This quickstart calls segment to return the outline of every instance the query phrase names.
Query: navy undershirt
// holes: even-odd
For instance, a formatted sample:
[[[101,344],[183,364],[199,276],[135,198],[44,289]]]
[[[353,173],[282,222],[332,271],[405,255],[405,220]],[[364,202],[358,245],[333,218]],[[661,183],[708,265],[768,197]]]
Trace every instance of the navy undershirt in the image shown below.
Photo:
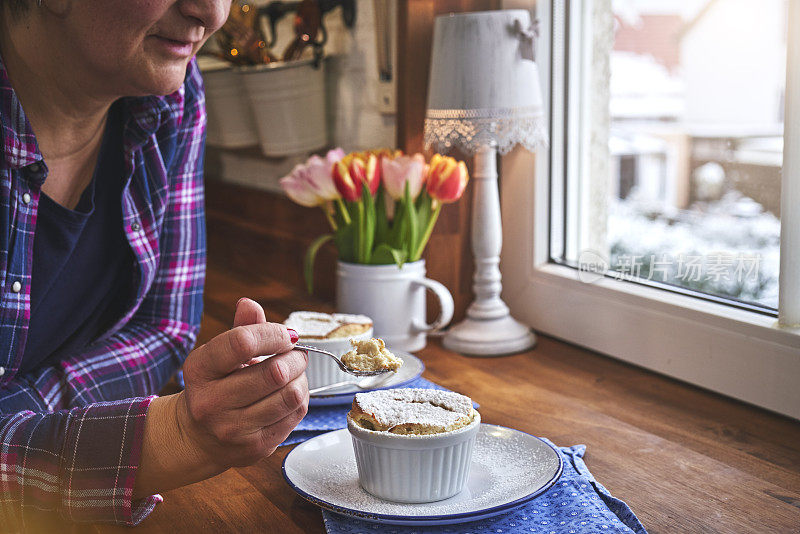
[[[31,316],[28,336],[20,371],[28,372],[43,364],[62,360],[83,350],[121,318],[125,311],[131,295],[134,258],[123,229],[122,196],[125,175],[122,144],[122,119],[118,102],[110,108],[94,175],[74,209],[64,207],[42,193],[38,209],[34,240],[31,293]]]

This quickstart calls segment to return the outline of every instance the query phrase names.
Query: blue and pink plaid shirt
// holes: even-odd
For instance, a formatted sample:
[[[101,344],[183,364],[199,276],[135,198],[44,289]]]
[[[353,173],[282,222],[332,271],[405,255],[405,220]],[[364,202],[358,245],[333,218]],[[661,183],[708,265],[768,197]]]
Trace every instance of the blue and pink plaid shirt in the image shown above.
[[[135,279],[136,297],[120,321],[78,356],[51,363],[23,376],[18,374],[26,342],[30,317],[30,291],[34,236],[39,201],[47,170],[35,138],[0,58],[0,135],[3,151],[0,161],[0,522],[3,531],[25,530],[24,517],[28,510],[55,510],[72,520],[137,524],[162,500],[158,494],[135,502],[131,497],[142,448],[145,417],[153,395],[161,389],[192,349],[200,326],[205,265],[205,237],[202,168],[206,116],[201,77],[193,59],[181,89],[171,95],[124,99],[123,140],[126,181],[122,198],[124,231],[136,258]]]

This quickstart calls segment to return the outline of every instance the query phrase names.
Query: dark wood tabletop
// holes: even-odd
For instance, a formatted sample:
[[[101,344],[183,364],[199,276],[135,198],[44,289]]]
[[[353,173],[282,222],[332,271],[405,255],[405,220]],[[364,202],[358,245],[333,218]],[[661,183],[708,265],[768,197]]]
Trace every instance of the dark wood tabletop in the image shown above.
[[[651,533],[713,532],[717,533],[800,532],[800,423],[649,372],[541,335],[536,349],[522,354],[498,358],[469,358],[444,350],[436,339],[417,355],[426,363],[425,378],[469,396],[481,405],[482,420],[550,438],[557,445],[586,444],[585,461],[597,479],[616,496],[626,501]],[[320,510],[295,494],[282,479],[281,464],[291,447],[280,447],[276,453],[251,467],[233,469],[206,481],[164,493],[164,501],[134,532],[161,533],[235,532],[324,533]],[[270,320],[282,320],[291,310],[302,309],[330,310],[330,306],[270,280],[248,280],[209,268],[201,342],[228,328],[237,298],[247,295],[262,303]],[[132,532],[126,528],[97,525],[90,528],[95,533]]]

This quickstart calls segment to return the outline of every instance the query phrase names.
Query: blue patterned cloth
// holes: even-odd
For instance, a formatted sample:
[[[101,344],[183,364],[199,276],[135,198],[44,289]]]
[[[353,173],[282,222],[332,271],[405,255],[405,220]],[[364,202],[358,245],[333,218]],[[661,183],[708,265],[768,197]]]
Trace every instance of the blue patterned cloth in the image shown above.
[[[527,533],[556,534],[619,533],[648,534],[627,504],[611,495],[593,476],[583,461],[586,445],[577,445],[572,447],[556,448],[560,451],[564,464],[562,476],[550,490],[521,507],[502,515],[484,520],[447,526],[429,527],[413,527],[395,526],[369,522],[322,510],[323,520],[329,534],[379,534],[500,533],[506,534]],[[346,416],[350,408],[349,404],[311,407],[306,416],[282,445],[298,444],[326,432],[346,428]],[[421,377],[403,387],[446,390],[447,389]]]
[[[351,407],[349,403],[340,405],[311,407],[308,413],[296,428],[281,445],[290,445],[303,442],[317,435],[330,431],[346,428],[346,417]],[[431,389],[448,390],[421,377],[402,387],[411,388]]]
[[[551,489],[528,503],[505,514],[483,520],[446,526],[411,527],[386,525],[358,520],[325,510],[321,511],[328,534],[429,534],[452,533],[473,534],[492,533],[515,534],[520,533],[557,534],[614,533],[647,534],[643,526],[627,504],[611,495],[592,475],[582,459],[586,448],[584,444],[570,447],[556,448],[561,452],[564,463],[563,474]]]

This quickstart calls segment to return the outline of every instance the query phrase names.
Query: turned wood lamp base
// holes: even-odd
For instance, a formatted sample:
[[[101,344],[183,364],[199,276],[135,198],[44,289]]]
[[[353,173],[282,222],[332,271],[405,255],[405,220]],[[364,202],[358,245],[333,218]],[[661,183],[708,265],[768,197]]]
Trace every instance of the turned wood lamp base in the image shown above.
[[[477,320],[468,318],[448,330],[443,343],[445,348],[469,356],[477,356],[484,357],[508,355],[525,351],[534,347],[536,343],[536,338],[532,331],[509,315],[500,318],[491,320]]]
[[[531,329],[515,320],[511,315],[507,306],[500,297],[502,287],[499,266],[502,243],[502,227],[496,167],[496,147],[486,146],[476,152],[475,159],[472,225],[472,245],[476,266],[473,287],[476,298],[467,311],[467,319],[447,330],[443,342],[445,348],[470,356],[499,356],[521,352],[532,348],[537,341]]]

